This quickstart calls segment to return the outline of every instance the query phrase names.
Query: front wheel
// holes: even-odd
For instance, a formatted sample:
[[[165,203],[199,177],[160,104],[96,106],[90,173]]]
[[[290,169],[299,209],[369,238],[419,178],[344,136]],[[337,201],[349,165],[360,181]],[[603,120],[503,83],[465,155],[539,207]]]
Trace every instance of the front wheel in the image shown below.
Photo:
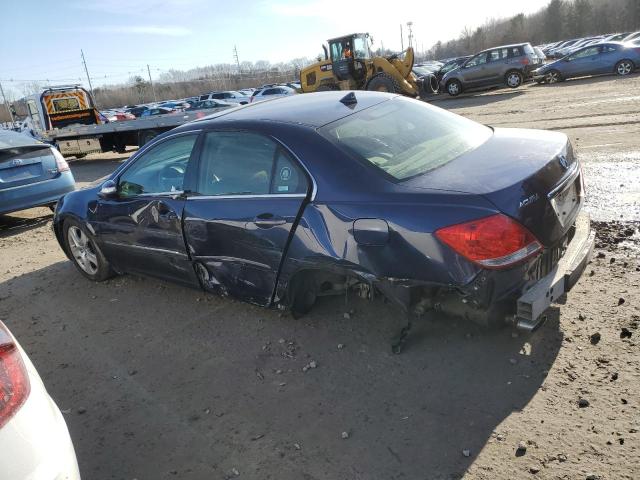
[[[632,73],[635,67],[634,63],[630,60],[622,60],[617,63],[615,67],[615,71],[618,75],[623,76],[630,75],[628,74]]]
[[[462,90],[462,86],[460,82],[456,79],[454,79],[447,82],[446,87],[447,91],[450,96],[456,96],[460,94]]]
[[[380,73],[371,78],[367,86],[367,90],[394,93],[399,93],[402,91],[392,76],[385,73]]]
[[[547,84],[551,84],[560,82],[562,79],[560,72],[556,70],[551,70],[545,75],[544,80]]]
[[[523,76],[521,72],[517,71],[512,71],[508,72],[505,78],[505,82],[508,87],[512,88],[516,88],[520,86],[523,82]]]
[[[105,257],[97,246],[95,242],[89,235],[85,228],[81,223],[71,219],[67,219],[64,224],[63,230],[65,243],[73,263],[83,276],[91,280],[96,281],[103,281],[113,276],[114,273]]]

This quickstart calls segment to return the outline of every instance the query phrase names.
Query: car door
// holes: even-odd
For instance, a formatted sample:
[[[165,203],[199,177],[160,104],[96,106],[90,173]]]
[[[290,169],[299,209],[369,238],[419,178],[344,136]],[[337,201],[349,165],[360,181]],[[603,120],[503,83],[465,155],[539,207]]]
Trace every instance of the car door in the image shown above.
[[[460,71],[464,85],[469,88],[483,85],[486,75],[487,52],[484,52],[471,58],[463,67]]]
[[[292,155],[275,140],[265,135],[244,131],[211,131],[204,134],[197,176],[196,194],[188,196],[185,207],[184,220],[185,237],[196,270],[204,288],[224,295],[228,294],[259,305],[268,305],[271,301],[283,256],[293,229],[306,201],[310,185],[308,176]]]
[[[487,57],[487,62],[485,68],[485,77],[483,80],[483,84],[489,85],[502,84],[504,80],[503,78],[504,64],[509,59],[503,58],[503,50],[506,57],[506,49],[495,49],[488,52]]]
[[[600,52],[597,57],[596,64],[597,73],[610,73],[614,71],[615,65],[620,58],[620,54],[621,46],[617,45],[608,44],[600,45]]]
[[[569,76],[577,76],[597,73],[597,62],[599,55],[599,46],[590,46],[582,49],[569,56],[567,69],[568,69]]]
[[[117,191],[115,195],[98,199],[95,217],[96,236],[108,260],[120,271],[145,274],[193,285],[198,283],[187,253],[182,231],[182,218],[185,201],[184,194],[193,163],[191,159],[198,136],[198,132],[187,132],[168,137],[149,147],[117,176]]]

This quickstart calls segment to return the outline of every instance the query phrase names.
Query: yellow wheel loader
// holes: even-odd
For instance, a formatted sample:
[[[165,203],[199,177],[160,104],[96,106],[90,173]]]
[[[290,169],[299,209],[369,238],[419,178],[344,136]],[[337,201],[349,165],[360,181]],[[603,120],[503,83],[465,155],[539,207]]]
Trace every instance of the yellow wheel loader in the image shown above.
[[[385,57],[371,55],[369,37],[369,33],[357,33],[328,40],[328,48],[323,44],[325,58],[301,70],[300,74],[301,90],[305,93],[332,90],[370,90],[404,94],[413,97],[420,96],[423,91],[423,85],[412,72],[414,60],[414,52],[411,47],[400,53]]]

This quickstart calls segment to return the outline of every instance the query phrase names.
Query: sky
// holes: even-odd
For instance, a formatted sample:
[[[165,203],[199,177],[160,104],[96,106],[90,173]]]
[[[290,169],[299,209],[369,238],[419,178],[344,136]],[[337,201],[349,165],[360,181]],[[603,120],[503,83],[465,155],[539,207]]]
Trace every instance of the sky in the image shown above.
[[[546,5],[549,0],[465,0],[451,1],[405,0],[396,4],[392,1],[326,0],[227,0],[0,0],[0,11],[3,21],[0,48],[0,82],[10,97],[21,97],[24,84],[36,81],[45,85],[81,82],[86,86],[87,82],[81,59],[82,48],[94,87],[106,84],[124,83],[133,75],[147,76],[147,63],[153,78],[172,68],[181,70],[218,63],[234,63],[233,50],[236,45],[240,61],[266,60],[274,63],[300,57],[315,57],[322,52],[321,45],[326,39],[354,32],[369,32],[374,40],[374,48],[381,46],[400,51],[400,25],[403,25],[406,45],[406,23],[412,21],[416,47],[427,49],[437,41],[456,38],[465,27],[475,28],[490,18],[501,18],[521,13],[531,13]]]

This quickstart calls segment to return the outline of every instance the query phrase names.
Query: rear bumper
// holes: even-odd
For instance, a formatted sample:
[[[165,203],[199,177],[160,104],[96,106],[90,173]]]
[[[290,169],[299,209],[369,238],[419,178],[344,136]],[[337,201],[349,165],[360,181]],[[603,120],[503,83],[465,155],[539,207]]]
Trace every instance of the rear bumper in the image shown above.
[[[74,178],[71,172],[67,171],[61,173],[59,177],[32,184],[1,190],[0,191],[0,214],[4,214],[57,202],[59,198],[68,193],[75,190],[75,183]]]
[[[564,255],[550,273],[531,286],[517,301],[517,309],[515,319],[517,328],[527,331],[533,331],[541,325],[545,318],[544,313],[552,303],[574,286],[584,271],[592,256],[595,242],[595,233],[590,227],[590,220],[588,215],[582,214],[576,219],[576,229],[573,239],[569,244]]]

